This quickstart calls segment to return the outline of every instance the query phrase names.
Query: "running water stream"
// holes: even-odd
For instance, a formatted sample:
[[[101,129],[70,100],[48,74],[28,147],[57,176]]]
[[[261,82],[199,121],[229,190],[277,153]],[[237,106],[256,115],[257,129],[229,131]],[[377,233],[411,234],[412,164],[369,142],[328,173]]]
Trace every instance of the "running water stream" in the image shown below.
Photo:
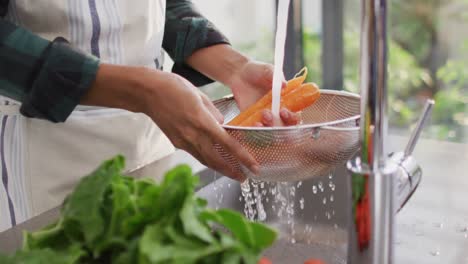
[[[289,11],[290,0],[279,0],[277,14],[277,22],[275,44],[274,69],[274,73],[272,87],[272,112],[277,121],[279,117],[280,103],[280,97],[281,93],[282,81],[284,80],[283,67],[285,49],[285,45],[287,32],[287,23],[288,19]]]

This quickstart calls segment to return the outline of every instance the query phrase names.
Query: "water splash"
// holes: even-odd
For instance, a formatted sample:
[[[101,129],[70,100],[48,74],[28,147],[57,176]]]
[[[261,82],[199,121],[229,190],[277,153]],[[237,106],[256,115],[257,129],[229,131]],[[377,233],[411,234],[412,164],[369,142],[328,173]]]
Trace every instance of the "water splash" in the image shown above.
[[[252,180],[251,183],[253,187],[253,195],[254,201],[256,205],[256,209],[257,215],[259,221],[265,221],[267,217],[262,201],[262,196],[260,190],[259,192],[260,187],[261,189],[262,183],[258,182],[259,181]]]
[[[335,191],[336,186],[335,185],[331,180],[329,183],[329,187],[331,191]]]
[[[317,189],[316,185],[313,185],[312,188],[313,194],[317,194]]]
[[[267,191],[262,189],[262,185],[264,188],[264,183],[254,180],[245,180],[241,185],[241,193],[244,200],[244,213],[248,219],[252,221],[256,220],[261,221],[266,221],[267,215],[263,205],[262,199],[262,195]]]
[[[320,181],[319,180],[318,187],[321,192],[325,192],[324,191],[323,183]]]
[[[255,203],[250,187],[250,180],[248,179],[242,183],[241,184],[241,192],[242,196],[244,199],[244,213],[247,218],[252,221],[254,220],[255,216],[255,211],[253,207],[254,202]]]
[[[299,188],[302,186],[302,181],[300,181],[298,182],[296,187]]]

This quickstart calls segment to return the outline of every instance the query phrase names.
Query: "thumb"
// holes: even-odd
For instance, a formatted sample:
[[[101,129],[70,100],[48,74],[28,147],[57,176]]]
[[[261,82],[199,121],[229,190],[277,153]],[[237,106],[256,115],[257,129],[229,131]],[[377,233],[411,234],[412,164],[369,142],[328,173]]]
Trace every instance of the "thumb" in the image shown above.
[[[274,66],[269,64],[266,64],[265,66],[264,73],[264,77],[270,86],[272,85],[274,78]],[[281,71],[281,78],[280,76],[281,81],[281,85],[282,89],[286,87],[287,86],[287,82],[283,71]]]
[[[219,124],[223,124],[224,122],[224,117],[222,114],[214,105],[209,99],[207,96],[200,92],[200,94],[202,101],[204,105],[211,114],[216,120]]]

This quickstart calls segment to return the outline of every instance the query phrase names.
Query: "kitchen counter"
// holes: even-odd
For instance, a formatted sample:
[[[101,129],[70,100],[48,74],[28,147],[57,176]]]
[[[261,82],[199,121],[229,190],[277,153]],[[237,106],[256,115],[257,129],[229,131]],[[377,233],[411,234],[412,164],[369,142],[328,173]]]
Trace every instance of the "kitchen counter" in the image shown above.
[[[422,166],[423,170],[423,178],[418,190],[397,217],[396,263],[406,264],[421,263],[427,264],[438,263],[468,264],[468,145],[421,139],[415,151],[415,156]],[[151,176],[157,180],[163,176],[164,172],[178,164],[185,163],[191,165],[194,171],[201,173],[202,185],[206,184],[213,180],[212,176],[203,176],[204,167],[185,152],[178,151],[172,155],[132,173],[134,177]],[[21,245],[21,230],[34,230],[47,224],[56,219],[59,209],[54,209],[14,228],[0,234],[0,252],[10,252]],[[401,150],[407,142],[405,137],[390,136],[389,150]]]

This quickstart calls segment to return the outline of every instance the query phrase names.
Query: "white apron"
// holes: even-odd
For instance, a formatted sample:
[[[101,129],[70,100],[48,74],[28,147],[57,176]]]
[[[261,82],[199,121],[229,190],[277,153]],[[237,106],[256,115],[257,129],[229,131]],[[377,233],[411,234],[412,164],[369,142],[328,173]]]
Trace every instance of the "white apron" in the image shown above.
[[[0,231],[4,230],[59,205],[81,177],[92,171],[104,160],[118,154],[125,155],[128,172],[148,164],[173,152],[174,148],[168,139],[154,123],[145,115],[116,109],[98,108],[79,106],[64,123],[56,124],[44,120],[32,119],[19,115],[19,105],[7,100],[0,108]],[[136,1],[120,0],[11,0],[7,19],[34,32],[45,38],[51,40],[60,35],[69,40],[75,47],[100,56],[102,62],[118,64],[145,66],[158,69],[162,64],[162,44],[165,16],[165,0],[140,0]]]

